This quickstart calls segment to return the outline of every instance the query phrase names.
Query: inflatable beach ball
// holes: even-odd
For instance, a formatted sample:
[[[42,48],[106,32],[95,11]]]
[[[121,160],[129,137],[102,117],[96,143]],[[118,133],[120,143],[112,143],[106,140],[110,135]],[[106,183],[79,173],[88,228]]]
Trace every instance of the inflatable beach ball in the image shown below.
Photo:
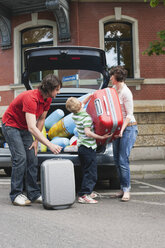
[[[70,145],[77,145],[77,140],[79,139],[75,136],[71,136],[73,137],[70,139]]]
[[[64,137],[54,137],[50,142],[54,144],[58,145],[64,148],[65,147],[69,145],[70,145],[69,139]]]
[[[73,132],[75,128],[75,124],[72,118],[72,114],[70,114],[66,116],[59,121],[51,127],[49,131],[48,132],[48,136],[51,140],[52,139],[55,137],[69,137],[73,135]]]
[[[56,123],[61,119],[64,117],[64,111],[60,109],[58,109],[54,111],[45,119],[45,126],[48,131],[55,123]]]

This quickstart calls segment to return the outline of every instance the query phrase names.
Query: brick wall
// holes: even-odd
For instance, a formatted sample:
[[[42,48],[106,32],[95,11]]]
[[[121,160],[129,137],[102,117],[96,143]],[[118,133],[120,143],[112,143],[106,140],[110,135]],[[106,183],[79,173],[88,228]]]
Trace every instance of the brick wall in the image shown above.
[[[136,90],[135,87],[129,87],[133,94],[134,101],[135,100],[160,100],[160,99],[164,100],[165,98],[165,84],[159,84],[155,85],[141,85],[141,90]]]
[[[14,94],[13,90],[11,91],[2,91],[0,95],[1,97],[0,106],[7,106],[12,102],[10,101],[14,98]]]
[[[99,20],[107,16],[114,15],[114,7],[122,7],[122,15],[129,16],[138,20],[139,38],[139,46],[140,68],[141,78],[165,78],[164,63],[165,59],[164,55],[158,56],[154,56],[142,55],[142,53],[148,46],[150,41],[156,39],[156,33],[162,29],[164,29],[165,15],[164,16],[165,7],[162,5],[160,5],[156,8],[152,8],[148,5],[150,4],[138,3],[83,3],[72,2],[71,7],[71,12],[75,13],[71,17],[71,29],[73,34],[71,43],[77,42],[78,45],[90,46],[94,46],[99,47],[99,31],[98,24]],[[141,89],[139,91],[134,87],[129,87],[133,93],[135,100],[152,100],[165,99],[164,93],[165,91],[165,84],[155,84],[151,85],[141,85]]]
[[[13,49],[8,49],[10,50],[0,50],[0,85],[5,85],[12,84],[14,82],[13,73],[14,75],[13,66]]]
[[[156,39],[156,32],[164,29],[165,17],[165,7],[161,4],[155,8],[151,8],[148,3],[121,3],[99,2],[95,2],[91,3],[87,2],[70,2],[70,17],[71,37],[71,41],[66,43],[57,43],[60,45],[73,45],[90,46],[99,47],[99,20],[108,16],[114,15],[114,7],[122,7],[122,15],[123,15],[138,19],[139,50],[140,64],[140,76],[143,78],[149,78],[154,79],[161,78],[165,78],[165,72],[164,68],[165,56],[152,56],[142,55],[142,52],[147,48],[150,41]],[[14,16],[12,19],[12,48],[7,50],[0,50],[0,86],[9,85],[14,83],[14,75],[13,48],[14,44],[13,39],[13,31],[14,27],[24,22],[31,20],[31,15],[24,15]],[[140,90],[136,90],[135,87],[130,87],[133,93],[135,100],[161,100],[165,99],[164,95],[165,89],[165,84],[150,85],[142,84]],[[11,92],[0,92],[1,100],[0,105],[2,106],[9,103],[12,99],[14,95],[12,89]],[[45,19],[56,20],[52,12],[42,12],[38,14],[38,19]],[[7,97],[3,97],[5,93]]]

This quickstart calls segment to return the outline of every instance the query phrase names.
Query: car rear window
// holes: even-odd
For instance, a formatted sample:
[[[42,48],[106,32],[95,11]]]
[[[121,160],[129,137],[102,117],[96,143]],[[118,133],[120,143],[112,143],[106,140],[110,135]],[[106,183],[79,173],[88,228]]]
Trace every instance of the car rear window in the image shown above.
[[[43,71],[32,73],[30,75],[30,80],[32,84],[36,84],[40,83],[45,76],[50,73],[57,75],[62,82],[63,86],[63,88],[82,88],[99,89],[100,86],[103,80],[103,77],[101,73],[93,71],[85,70],[54,70],[49,71]]]

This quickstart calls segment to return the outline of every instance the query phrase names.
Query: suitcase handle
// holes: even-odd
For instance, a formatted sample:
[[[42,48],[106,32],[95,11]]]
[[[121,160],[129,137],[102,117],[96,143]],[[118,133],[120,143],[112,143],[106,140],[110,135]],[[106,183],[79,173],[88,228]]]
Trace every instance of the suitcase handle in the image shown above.
[[[95,99],[95,102],[94,100],[96,110],[97,116],[99,116],[103,114],[103,111],[100,99]]]
[[[103,96],[104,102],[105,103],[106,111],[107,115],[111,115],[110,114],[108,107],[108,104],[105,96]]]

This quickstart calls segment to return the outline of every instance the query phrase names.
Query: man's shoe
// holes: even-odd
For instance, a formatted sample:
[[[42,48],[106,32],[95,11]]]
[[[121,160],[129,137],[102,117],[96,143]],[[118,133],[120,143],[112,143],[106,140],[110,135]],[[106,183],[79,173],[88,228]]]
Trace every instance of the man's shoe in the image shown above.
[[[102,196],[98,193],[94,191],[89,195],[92,199],[99,197],[100,197]]]
[[[13,204],[13,205],[20,206],[27,206],[31,204],[31,202],[25,195],[21,194],[19,195],[14,199]]]
[[[34,202],[34,203],[38,203],[42,204],[43,200],[42,202],[42,196],[40,195]]]
[[[88,204],[95,204],[99,202],[95,200],[90,197],[90,195],[84,195],[80,197],[79,196],[78,201],[79,203]]]

